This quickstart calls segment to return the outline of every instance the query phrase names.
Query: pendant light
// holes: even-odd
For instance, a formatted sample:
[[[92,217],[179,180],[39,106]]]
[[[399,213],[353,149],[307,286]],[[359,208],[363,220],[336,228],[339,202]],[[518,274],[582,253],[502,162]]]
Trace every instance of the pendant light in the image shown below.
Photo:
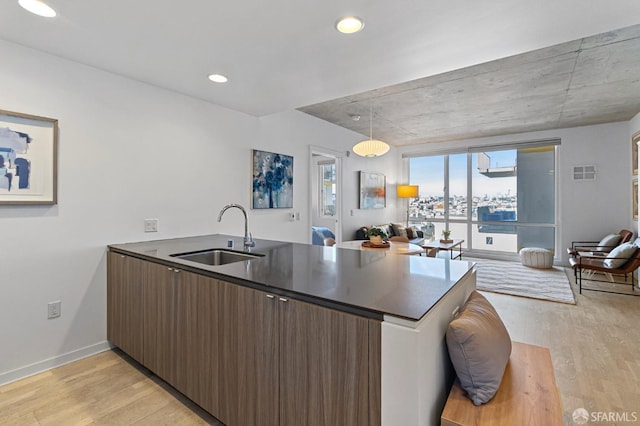
[[[352,148],[354,153],[360,156],[367,157],[375,157],[383,155],[388,152],[390,148],[388,144],[382,141],[373,139],[372,129],[373,115],[372,108],[372,104],[370,107],[370,136],[369,140],[362,141],[357,144]]]

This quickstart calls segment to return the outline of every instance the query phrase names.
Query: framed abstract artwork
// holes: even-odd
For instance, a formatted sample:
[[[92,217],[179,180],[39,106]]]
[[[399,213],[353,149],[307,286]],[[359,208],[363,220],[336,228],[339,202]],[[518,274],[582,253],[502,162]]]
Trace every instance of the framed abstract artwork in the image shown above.
[[[253,179],[252,180],[252,209],[293,208],[293,157],[287,155],[258,150],[252,150]]]
[[[386,207],[386,178],[384,174],[367,172],[361,171],[359,179],[360,183],[360,198],[359,209],[377,209]]]
[[[0,204],[32,204],[53,205],[57,204],[57,154],[58,120],[54,119],[9,111],[0,110]]]

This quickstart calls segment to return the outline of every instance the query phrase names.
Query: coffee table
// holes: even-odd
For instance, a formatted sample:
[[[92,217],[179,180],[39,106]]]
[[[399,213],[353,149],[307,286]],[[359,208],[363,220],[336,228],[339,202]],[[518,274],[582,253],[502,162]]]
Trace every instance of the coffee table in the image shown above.
[[[426,250],[432,249],[436,249],[450,252],[450,259],[462,259],[462,243],[465,241],[462,239],[453,239],[452,243],[443,243],[438,240],[426,241],[421,244],[422,248]],[[454,251],[457,246],[458,252],[454,255]]]
[[[401,242],[390,241],[390,246],[387,248],[378,248],[366,247],[361,244],[365,241],[363,240],[355,240],[351,241],[344,241],[336,244],[335,247],[349,249],[354,249],[366,251],[372,251],[385,252],[394,254],[411,255],[423,253],[424,249],[420,246],[413,244]]]

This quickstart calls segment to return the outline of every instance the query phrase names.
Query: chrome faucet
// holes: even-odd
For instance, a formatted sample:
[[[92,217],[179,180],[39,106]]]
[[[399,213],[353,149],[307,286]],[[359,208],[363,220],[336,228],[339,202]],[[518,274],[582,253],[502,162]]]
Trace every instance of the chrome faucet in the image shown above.
[[[217,221],[220,222],[225,211],[231,208],[237,208],[241,210],[244,216],[245,225],[244,226],[244,247],[245,251],[249,252],[256,244],[251,235],[248,231],[248,220],[246,210],[241,205],[237,204],[228,204],[219,213]]]

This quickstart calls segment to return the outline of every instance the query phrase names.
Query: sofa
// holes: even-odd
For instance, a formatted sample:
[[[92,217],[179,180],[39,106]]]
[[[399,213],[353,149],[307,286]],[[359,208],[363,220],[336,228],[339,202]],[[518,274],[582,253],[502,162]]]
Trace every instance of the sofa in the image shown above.
[[[420,245],[424,240],[424,235],[422,231],[417,229],[415,226],[406,227],[400,223],[387,223],[387,224],[364,226],[360,228],[356,231],[355,238],[357,240],[367,240],[366,231],[370,228],[378,228],[384,231],[390,239],[393,236],[403,236],[408,238],[410,243]]]

